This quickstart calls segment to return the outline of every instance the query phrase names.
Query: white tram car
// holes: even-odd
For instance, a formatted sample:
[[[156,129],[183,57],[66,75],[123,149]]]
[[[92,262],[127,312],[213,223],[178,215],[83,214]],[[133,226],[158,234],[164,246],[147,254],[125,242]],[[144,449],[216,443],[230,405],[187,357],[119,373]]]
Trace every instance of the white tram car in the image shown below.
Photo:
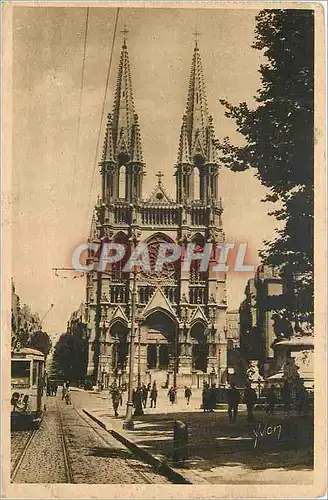
[[[38,427],[42,421],[44,406],[44,390],[46,381],[45,366],[45,357],[43,353],[35,349],[25,347],[16,349],[11,354],[11,423],[12,427]]]

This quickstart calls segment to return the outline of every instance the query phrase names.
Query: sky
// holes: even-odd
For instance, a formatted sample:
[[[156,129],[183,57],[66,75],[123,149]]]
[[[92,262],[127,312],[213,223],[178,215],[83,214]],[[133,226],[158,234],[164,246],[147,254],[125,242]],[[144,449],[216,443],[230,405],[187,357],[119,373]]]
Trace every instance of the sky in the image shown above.
[[[112,7],[90,7],[79,131],[77,136],[86,13],[86,7],[16,7],[14,11],[13,30],[13,164],[12,168],[13,208],[12,217],[13,257],[13,279],[22,303],[26,303],[42,317],[53,302],[54,306],[47,316],[43,326],[54,338],[65,331],[69,316],[85,298],[85,278],[70,272],[54,273],[52,267],[70,267],[72,250],[88,237],[93,206],[100,191],[100,174],[97,166],[94,174],[95,157],[100,160],[105,130],[105,119],[101,125],[100,145],[97,157],[96,151],[116,9]],[[240,143],[241,139],[236,132],[234,122],[226,118],[219,99],[225,99],[234,104],[245,101],[254,106],[254,95],[260,86],[259,65],[263,61],[261,53],[252,48],[256,11],[246,9],[120,8],[105,110],[105,115],[111,111],[124,25],[129,29],[128,42],[135,106],[139,119],[146,172],[144,184],[144,198],[153,190],[158,169],[164,173],[163,184],[167,192],[175,196],[174,173],[182,116],[185,109],[195,30],[200,31],[199,44],[203,65],[209,111],[213,116],[216,135],[220,140],[229,135],[232,140]],[[273,238],[276,221],[267,214],[273,207],[260,202],[267,192],[255,177],[253,169],[242,173],[234,173],[222,166],[220,171],[219,188],[224,207],[223,224],[227,242],[247,242],[254,265],[259,263],[258,252],[263,246],[263,240]],[[227,273],[228,309],[237,309],[243,299],[246,282],[254,273]]]

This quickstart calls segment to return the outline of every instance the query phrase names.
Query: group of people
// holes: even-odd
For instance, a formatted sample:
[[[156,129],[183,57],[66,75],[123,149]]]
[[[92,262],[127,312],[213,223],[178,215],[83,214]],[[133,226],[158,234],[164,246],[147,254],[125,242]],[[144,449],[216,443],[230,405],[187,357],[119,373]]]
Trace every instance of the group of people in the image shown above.
[[[234,383],[231,383],[230,387],[227,391],[228,409],[228,413],[230,422],[235,422],[237,418],[239,404],[241,400],[240,394]],[[253,410],[258,398],[255,389],[251,387],[251,384],[247,381],[242,400],[247,409],[247,421],[252,422],[254,421],[254,417]],[[265,401],[265,411],[273,416],[276,405],[279,399],[276,386],[273,384],[264,391]],[[308,392],[301,382],[296,388],[294,401],[298,413],[301,414],[306,410],[308,402]],[[289,412],[292,407],[293,401],[291,387],[289,383],[286,380],[280,390],[280,396],[285,412]]]
[[[202,397],[202,407],[204,412],[212,412],[216,408],[217,398],[217,390],[216,385],[215,383],[210,386],[207,382],[204,382],[203,386]]]
[[[145,384],[139,385],[134,389],[133,394],[133,403],[135,410],[135,414],[139,415],[143,414],[143,408],[146,408],[149,395],[150,403],[150,408],[156,408],[158,393],[156,382],[155,380],[151,386],[150,382],[147,386]],[[115,416],[118,417],[118,412],[119,406],[122,406],[122,398],[123,388],[119,387],[115,381],[111,386],[109,391]]]
[[[56,396],[57,394],[58,387],[58,383],[56,381],[52,381],[48,379],[47,382],[47,396]]]
[[[240,392],[233,381],[227,389],[217,388],[215,384],[211,385],[205,382],[203,386],[202,397],[202,408],[204,412],[212,412],[216,409],[217,403],[221,400],[218,394],[222,390],[226,393],[226,398],[224,398],[228,405],[228,414],[230,423],[236,422],[240,403],[246,404],[247,412],[247,422],[254,422],[254,407],[258,400],[258,394],[248,381],[244,390]],[[133,403],[135,410],[135,415],[143,415],[143,409],[147,407],[148,397],[150,401],[150,408],[156,408],[158,393],[156,382],[155,380],[152,385],[149,383],[140,385],[133,391]],[[274,414],[275,408],[279,399],[276,386],[273,384],[261,393],[265,398],[265,409],[270,415]],[[114,411],[116,418],[118,415],[118,409],[121,404],[122,407],[122,388],[118,387],[114,381],[110,389],[110,394]],[[308,398],[308,394],[304,386],[300,386],[296,393],[296,404],[300,414],[305,410]],[[284,405],[285,411],[289,411],[293,402],[289,385],[286,381],[280,391],[280,397]],[[177,390],[172,385],[168,391],[167,396],[171,405],[177,402]],[[187,405],[189,405],[192,394],[191,388],[185,385],[184,394]]]

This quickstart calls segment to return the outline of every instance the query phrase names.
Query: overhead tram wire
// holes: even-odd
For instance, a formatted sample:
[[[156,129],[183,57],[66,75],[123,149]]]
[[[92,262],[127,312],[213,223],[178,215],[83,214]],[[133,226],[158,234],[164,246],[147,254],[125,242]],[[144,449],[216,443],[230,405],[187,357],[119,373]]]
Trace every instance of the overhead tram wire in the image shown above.
[[[119,7],[116,9],[116,13],[114,29],[112,40],[109,62],[107,73],[105,88],[102,107],[101,117],[99,127],[96,147],[91,182],[88,201],[86,216],[88,215],[89,210],[91,201],[91,197],[94,179],[96,169],[97,165],[98,153],[102,128],[107,96],[109,81],[111,72],[113,53],[114,49],[117,30],[118,21],[120,8]]]
[[[85,28],[84,39],[84,44],[82,62],[81,77],[81,81],[79,95],[78,119],[77,126],[75,145],[75,155],[73,172],[72,183],[72,193],[73,191],[75,180],[77,163],[78,151],[79,137],[80,133],[81,115],[82,104],[82,100],[84,81],[85,60],[86,58],[87,36],[88,34],[89,14],[89,7],[87,7],[86,12]]]

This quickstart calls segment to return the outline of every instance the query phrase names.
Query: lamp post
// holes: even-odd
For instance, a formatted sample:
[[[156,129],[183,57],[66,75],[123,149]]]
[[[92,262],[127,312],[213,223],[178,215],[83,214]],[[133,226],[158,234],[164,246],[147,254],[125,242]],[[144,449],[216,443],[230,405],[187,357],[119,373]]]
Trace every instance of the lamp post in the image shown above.
[[[123,428],[126,429],[133,430],[134,426],[133,417],[133,388],[135,348],[135,333],[136,311],[136,297],[137,293],[136,278],[136,267],[134,264],[133,269],[133,275],[131,297],[131,325],[130,344],[129,371],[128,394],[128,399],[127,404],[126,415],[125,420],[123,424]],[[134,248],[137,244],[137,232],[132,229],[131,242],[131,248]]]
[[[141,328],[139,323],[138,328],[138,387],[142,386],[141,385]]]

